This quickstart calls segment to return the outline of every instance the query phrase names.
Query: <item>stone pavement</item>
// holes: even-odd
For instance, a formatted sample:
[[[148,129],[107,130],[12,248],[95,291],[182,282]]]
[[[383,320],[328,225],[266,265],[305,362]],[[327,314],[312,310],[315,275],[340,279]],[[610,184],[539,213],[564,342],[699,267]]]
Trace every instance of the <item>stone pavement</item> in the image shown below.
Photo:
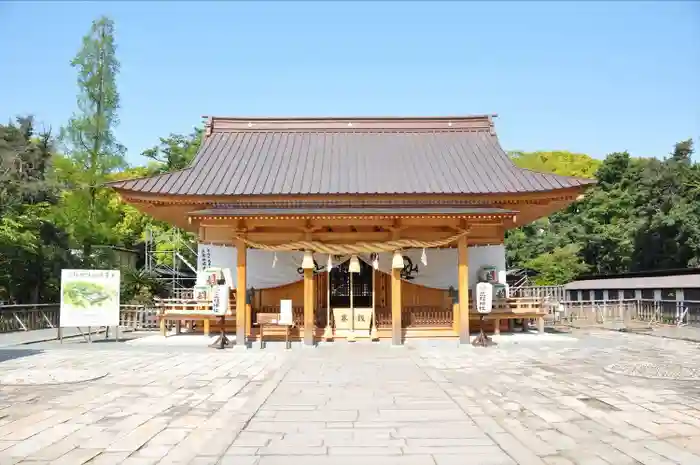
[[[25,331],[18,331],[6,333],[0,333],[0,348],[5,347],[11,347],[21,345],[37,343],[54,340],[58,338],[58,334],[57,329],[53,328]],[[67,339],[70,338],[81,337],[81,330],[77,328],[63,328],[63,337]],[[101,330],[93,329],[91,332],[93,338],[103,337],[104,332]],[[88,333],[87,328],[82,331],[86,338]]]
[[[695,343],[604,331],[560,336],[504,337],[498,346],[489,348],[460,348],[452,341],[410,341],[405,347],[341,342],[312,349],[281,350],[277,348],[217,351],[212,349],[139,347],[117,344],[27,346],[0,351],[0,382],[26,385],[0,385],[0,464],[117,465],[370,464],[579,465],[700,465],[700,348]],[[81,376],[92,381],[46,385],[64,379],[79,380]]]

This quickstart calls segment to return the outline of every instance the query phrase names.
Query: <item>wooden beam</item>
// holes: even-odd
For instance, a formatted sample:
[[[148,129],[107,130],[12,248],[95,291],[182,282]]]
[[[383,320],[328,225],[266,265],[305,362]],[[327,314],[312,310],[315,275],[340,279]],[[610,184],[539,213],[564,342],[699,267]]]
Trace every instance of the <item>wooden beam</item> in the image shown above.
[[[332,201],[351,202],[359,204],[366,202],[414,202],[439,200],[445,202],[455,201],[460,202],[467,201],[471,202],[476,206],[493,206],[498,205],[506,209],[513,204],[534,202],[542,200],[559,199],[569,199],[573,202],[586,188],[582,185],[568,188],[545,191],[527,192],[508,194],[480,194],[476,195],[454,194],[339,194],[300,194],[292,195],[286,194],[257,196],[259,195],[238,195],[233,202],[231,196],[173,195],[132,191],[118,188],[114,188],[125,201],[133,203],[148,202],[176,203],[193,205],[198,209],[206,208],[213,203],[219,203],[230,204],[234,209],[237,202],[248,204],[253,203],[269,204],[271,202],[319,202]]]
[[[306,240],[314,240],[332,244],[363,242],[381,242],[400,239],[433,240],[448,238],[456,233],[448,229],[421,229],[413,228],[404,230],[395,230],[391,232],[320,232],[312,233],[310,237],[307,233],[297,232],[292,232],[285,230],[280,231],[258,232],[254,231],[246,233],[245,237],[251,241],[269,245],[274,245]],[[203,242],[235,245],[235,232],[231,229],[203,226],[200,230],[200,240]],[[473,233],[468,236],[468,245],[499,244],[503,242],[503,229],[493,228],[474,228]]]

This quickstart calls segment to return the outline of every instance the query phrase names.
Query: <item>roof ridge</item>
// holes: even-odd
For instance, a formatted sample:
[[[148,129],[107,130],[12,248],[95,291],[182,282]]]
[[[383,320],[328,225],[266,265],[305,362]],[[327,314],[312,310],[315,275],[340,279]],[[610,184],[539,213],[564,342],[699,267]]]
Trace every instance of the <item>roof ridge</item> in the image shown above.
[[[205,128],[205,135],[221,132],[275,131],[286,132],[291,131],[332,132],[348,131],[352,132],[379,131],[397,132],[454,131],[461,130],[494,132],[493,117],[498,115],[476,115],[468,116],[402,117],[259,117],[206,117]]]

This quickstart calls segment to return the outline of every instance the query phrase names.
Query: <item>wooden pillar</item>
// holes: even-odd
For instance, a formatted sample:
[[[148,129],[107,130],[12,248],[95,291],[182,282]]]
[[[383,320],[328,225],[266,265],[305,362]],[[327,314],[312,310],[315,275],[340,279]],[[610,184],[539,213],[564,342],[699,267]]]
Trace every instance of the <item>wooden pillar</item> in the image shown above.
[[[459,329],[459,336],[460,344],[470,344],[469,313],[469,277],[468,256],[467,237],[463,236],[458,239],[458,277],[459,281],[458,290],[460,310],[459,313],[460,320]]]
[[[460,310],[459,303],[455,303],[452,305],[453,313],[453,330],[456,335],[459,335],[460,321]]]
[[[314,345],[314,305],[315,299],[313,273],[313,269],[309,268],[303,269],[304,275],[304,283],[303,281],[304,289],[304,344],[310,346]]]
[[[245,346],[246,340],[246,313],[247,263],[247,247],[244,241],[239,239],[236,241],[237,259],[237,275],[236,298],[236,345],[241,346]]]
[[[391,276],[392,290],[392,296],[391,300],[392,304],[392,345],[402,345],[402,327],[401,323],[402,305],[401,284],[401,280],[400,276],[401,270],[400,268],[392,268]]]
[[[252,333],[252,307],[251,303],[247,303],[246,306],[246,337],[250,338],[251,342],[253,340]],[[252,300],[253,299],[255,298],[251,296]]]

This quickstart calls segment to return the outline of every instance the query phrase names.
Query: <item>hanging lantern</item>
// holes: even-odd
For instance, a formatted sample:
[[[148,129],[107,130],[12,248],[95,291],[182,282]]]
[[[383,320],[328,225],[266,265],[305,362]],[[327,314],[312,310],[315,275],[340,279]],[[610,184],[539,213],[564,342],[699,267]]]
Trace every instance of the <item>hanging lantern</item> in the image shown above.
[[[379,254],[375,253],[372,256],[372,264],[374,269],[377,270],[379,269],[378,255]]]
[[[404,266],[404,262],[403,257],[399,251],[395,251],[393,255],[392,262],[392,268],[395,269],[402,269]]]
[[[304,252],[304,255],[301,268],[305,269],[314,269],[315,267],[312,252],[308,250]]]
[[[275,251],[273,255],[272,267],[274,268],[276,266],[277,260],[277,256]]]
[[[330,273],[332,269],[333,265],[332,257],[329,253],[326,268],[327,268],[327,272]]]
[[[425,248],[422,249],[421,261],[423,265],[423,266],[427,266],[427,257]]]
[[[360,273],[360,265],[358,257],[356,255],[352,255],[352,256],[350,260],[348,271],[352,273]]]

